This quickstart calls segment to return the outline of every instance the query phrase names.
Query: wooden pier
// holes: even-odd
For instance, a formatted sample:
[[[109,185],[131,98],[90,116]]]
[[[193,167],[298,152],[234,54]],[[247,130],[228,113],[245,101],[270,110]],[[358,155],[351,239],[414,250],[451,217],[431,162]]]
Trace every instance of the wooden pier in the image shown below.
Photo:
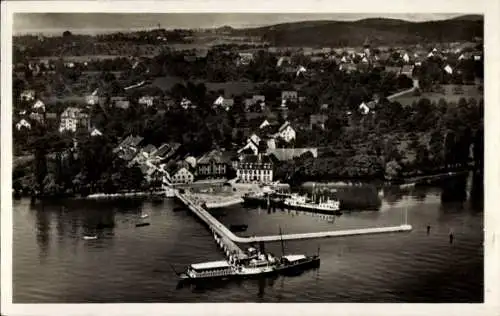
[[[355,229],[332,231],[305,233],[248,237],[241,237],[237,236],[221,223],[200,205],[190,200],[188,197],[176,190],[176,197],[181,201],[195,214],[208,225],[211,230],[216,236],[220,236],[221,241],[227,248],[226,252],[233,253],[244,254],[242,250],[235,244],[238,243],[273,242],[283,240],[294,240],[320,238],[337,237],[361,235],[385,233],[403,232],[412,231],[412,226],[408,224],[396,226]]]

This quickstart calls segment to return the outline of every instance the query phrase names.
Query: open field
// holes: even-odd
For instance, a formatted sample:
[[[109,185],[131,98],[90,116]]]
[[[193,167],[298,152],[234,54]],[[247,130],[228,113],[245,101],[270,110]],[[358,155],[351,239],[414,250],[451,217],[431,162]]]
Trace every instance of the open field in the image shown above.
[[[474,98],[478,100],[484,97],[483,92],[479,90],[477,85],[462,85],[463,94],[458,94],[454,93],[454,88],[458,85],[442,85],[445,91],[445,94],[434,92],[426,92],[421,94],[421,96],[414,96],[411,92],[394,98],[392,101],[397,102],[404,106],[410,106],[414,102],[418,102],[419,99],[426,98],[433,102],[439,102],[440,99],[445,99],[448,103],[452,102],[457,103],[462,98]]]

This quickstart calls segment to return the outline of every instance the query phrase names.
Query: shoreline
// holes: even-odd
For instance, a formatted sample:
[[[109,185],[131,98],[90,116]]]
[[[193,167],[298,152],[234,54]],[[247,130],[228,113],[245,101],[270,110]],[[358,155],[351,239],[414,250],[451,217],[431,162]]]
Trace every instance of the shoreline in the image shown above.
[[[443,172],[437,174],[423,175],[385,181],[375,179],[371,180],[339,180],[309,181],[304,181],[298,185],[298,187],[307,188],[313,186],[328,186],[350,188],[367,186],[368,185],[374,185],[378,187],[386,187],[397,186],[401,188],[410,188],[420,184],[425,184],[431,182],[472,172],[475,170],[466,169],[462,170]],[[111,193],[95,193],[85,196],[76,194],[38,195],[32,194],[33,190],[25,188],[16,191],[12,188],[12,193],[15,199],[23,197],[29,197],[40,200],[47,199],[59,199],[63,198],[78,199],[86,199],[90,200],[101,199],[127,198],[142,197],[149,197],[147,196],[157,197],[165,194],[165,190],[157,191],[138,191]],[[242,196],[244,192],[233,193],[234,194]],[[248,188],[243,190],[240,188],[236,191],[248,191]],[[232,187],[238,187],[238,183],[234,183]],[[178,187],[190,186],[186,184]],[[287,182],[281,184],[290,185]],[[211,183],[203,183],[208,185]]]

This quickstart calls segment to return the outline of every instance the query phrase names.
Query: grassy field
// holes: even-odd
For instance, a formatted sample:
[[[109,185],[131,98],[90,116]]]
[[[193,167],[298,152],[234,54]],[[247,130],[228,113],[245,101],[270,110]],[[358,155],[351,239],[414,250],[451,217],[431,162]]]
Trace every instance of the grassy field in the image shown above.
[[[238,81],[220,82],[222,83],[215,82],[211,82],[195,81],[196,84],[203,82],[206,85],[207,91],[215,91],[224,90],[226,97],[230,97],[240,95],[244,93],[251,93],[254,89],[259,83],[247,81]],[[154,79],[152,84],[157,87],[158,87],[164,91],[169,91],[175,84],[179,83],[186,84],[186,83],[182,78],[173,76],[166,76],[160,77]]]
[[[411,93],[394,98],[392,101],[397,102],[404,106],[410,106],[414,101],[418,102],[419,99],[424,98],[428,98],[432,102],[438,102],[441,98],[445,99],[448,103],[452,102],[457,103],[461,97],[468,99],[473,98],[478,100],[484,97],[483,91],[479,91],[478,86],[474,85],[462,85],[463,93],[461,94],[455,94],[454,89],[456,85],[443,85],[445,93],[427,92],[421,94],[421,96],[415,96]]]

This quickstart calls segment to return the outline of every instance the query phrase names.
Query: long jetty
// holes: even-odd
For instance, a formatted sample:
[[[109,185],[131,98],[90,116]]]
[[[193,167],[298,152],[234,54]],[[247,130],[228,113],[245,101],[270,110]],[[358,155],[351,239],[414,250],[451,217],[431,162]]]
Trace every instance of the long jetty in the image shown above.
[[[214,233],[220,236],[222,241],[229,252],[244,253],[235,243],[273,242],[273,241],[307,239],[349,236],[398,232],[412,231],[412,226],[408,224],[396,226],[355,229],[331,231],[293,234],[246,237],[241,237],[237,236],[221,223],[200,205],[192,201],[177,190],[175,192],[177,198],[181,201],[195,214],[203,221],[205,222]]]

